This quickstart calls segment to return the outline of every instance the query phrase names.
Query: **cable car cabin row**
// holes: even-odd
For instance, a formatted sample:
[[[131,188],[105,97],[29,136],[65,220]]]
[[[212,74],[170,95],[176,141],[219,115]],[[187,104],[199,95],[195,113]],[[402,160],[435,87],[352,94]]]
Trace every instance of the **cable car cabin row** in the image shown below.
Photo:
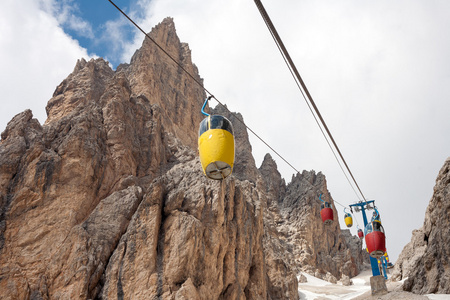
[[[365,240],[368,251],[370,256],[378,259],[385,254],[386,250],[385,243],[385,234],[384,229],[379,220],[375,220],[369,223],[368,223],[365,229]]]
[[[200,159],[204,174],[210,179],[221,180],[225,178],[231,174],[233,169],[235,153],[235,147],[232,123],[225,117],[218,115],[209,115],[200,123],[198,144]]]
[[[325,225],[329,225],[332,224],[333,220],[334,220],[333,211],[331,207],[331,204],[327,202],[322,202],[321,205],[321,210],[320,212],[322,220]]]

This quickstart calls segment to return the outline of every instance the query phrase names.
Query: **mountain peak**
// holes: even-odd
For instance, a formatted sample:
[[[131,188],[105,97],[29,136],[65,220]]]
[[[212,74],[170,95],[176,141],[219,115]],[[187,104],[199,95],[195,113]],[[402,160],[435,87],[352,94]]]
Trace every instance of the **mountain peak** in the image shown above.
[[[48,118],[42,127],[28,110],[14,117],[2,134],[0,150],[0,297],[10,295],[14,298],[109,299],[121,294],[124,298],[141,299],[166,298],[207,299],[299,299],[297,276],[301,269],[331,280],[356,274],[359,262],[353,259],[345,240],[339,233],[338,221],[327,231],[319,217],[318,191],[327,192],[325,177],[319,174],[304,172],[286,187],[273,159],[267,154],[260,169],[256,168],[243,116],[221,106],[211,109],[212,113],[225,115],[233,123],[236,155],[233,174],[222,181],[209,180],[203,174],[197,151],[198,143],[198,126],[202,119],[201,109],[205,96],[198,71],[190,60],[189,48],[178,40],[172,18],[167,18],[153,29],[150,35],[198,81],[194,81],[147,37],[128,64],[123,64],[114,71],[104,59],[78,60],[73,71],[56,89],[46,108]]]

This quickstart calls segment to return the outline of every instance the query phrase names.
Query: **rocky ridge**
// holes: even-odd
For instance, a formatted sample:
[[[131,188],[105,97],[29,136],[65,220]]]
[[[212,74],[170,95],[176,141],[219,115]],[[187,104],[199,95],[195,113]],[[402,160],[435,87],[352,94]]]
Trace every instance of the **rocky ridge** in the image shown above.
[[[352,236],[348,230],[341,231],[337,217],[336,207],[333,205],[335,220],[330,226],[324,226],[320,217],[320,202],[317,195],[323,194],[323,199],[333,204],[333,200],[327,188],[325,176],[320,171],[317,175],[314,171],[305,171],[292,177],[291,182],[286,186],[276,170],[276,164],[269,155],[267,155],[260,169],[267,186],[269,195],[272,191],[272,199],[277,199],[276,203],[272,202],[269,206],[273,220],[267,220],[265,224],[272,224],[276,240],[284,242],[292,255],[289,261],[289,266],[295,266],[296,270],[303,271],[322,279],[335,283],[340,279],[346,280],[357,275],[364,267],[364,262],[368,260],[363,251],[359,238]]]
[[[213,111],[227,116],[234,123],[236,140],[236,167],[232,176],[221,182],[207,180],[203,175],[197,154],[197,129],[202,117],[199,113],[205,95],[203,90],[146,39],[129,64],[122,64],[114,72],[103,59],[79,60],[73,71],[56,89],[46,108],[49,119],[41,126],[29,110],[15,116],[1,134],[0,157],[0,299],[153,299],[298,299],[296,275],[302,270],[332,281],[357,274],[361,261],[351,239],[340,231],[337,221],[329,228],[324,228],[319,216],[318,192],[333,203],[323,174],[312,171],[296,175],[287,186],[282,179],[272,158],[268,154],[259,170],[255,165],[246,129],[241,115],[218,107]],[[192,64],[189,47],[178,40],[172,18],[167,18],[153,29],[150,35],[201,82],[197,68]],[[312,239],[314,232],[320,232],[319,238]]]
[[[427,294],[431,293],[444,294],[450,294],[450,215],[450,157],[445,162],[438,175],[436,181],[433,194],[426,211],[423,227],[412,232],[412,239],[403,249],[395,265],[393,276],[394,279],[399,280],[406,279],[403,285],[403,289],[417,294]]]

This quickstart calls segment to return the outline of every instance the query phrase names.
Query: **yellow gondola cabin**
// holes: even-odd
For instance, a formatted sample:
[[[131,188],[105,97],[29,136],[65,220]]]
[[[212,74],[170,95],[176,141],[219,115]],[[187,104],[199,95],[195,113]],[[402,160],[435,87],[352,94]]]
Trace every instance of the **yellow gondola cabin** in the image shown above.
[[[200,159],[204,173],[209,179],[222,180],[231,174],[233,169],[235,153],[235,147],[232,123],[225,117],[218,115],[209,115],[200,123],[198,144]]]
[[[344,220],[347,227],[352,227],[353,223],[352,216],[350,213],[345,213]]]

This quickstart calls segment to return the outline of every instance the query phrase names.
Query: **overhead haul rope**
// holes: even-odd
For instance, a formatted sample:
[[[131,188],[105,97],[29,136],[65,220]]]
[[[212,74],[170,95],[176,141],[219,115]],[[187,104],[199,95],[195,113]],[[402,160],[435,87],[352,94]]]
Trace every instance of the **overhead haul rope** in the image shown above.
[[[306,86],[299,73],[287,50],[282,41],[277,31],[260,0],[254,0],[255,3],[275,42],[298,86],[313,115],[330,147],[334,155],[334,152],[331,146],[328,142],[328,140],[323,131],[309,105],[309,102],[312,106],[317,116],[320,120],[322,125],[326,131],[328,135],[340,157],[363,199],[366,199],[354,177],[344,158],[331,133]],[[340,166],[340,163],[335,154],[335,156]],[[349,182],[354,192],[353,185]],[[344,175],[348,178],[344,171]]]
[[[210,95],[207,100],[212,98],[214,99],[231,114],[231,111],[223,104],[210,92],[204,87],[202,83],[198,80],[188,71],[175,59],[163,48],[152,38],[139,26],[123,11],[111,0],[107,0],[123,15],[138,29],[148,38],[166,55],[183,71],[197,84],[208,94]],[[301,173],[297,169],[272,147],[266,142],[240,119],[236,117],[236,119],[243,124],[246,128],[248,130],[271,150],[287,164],[294,170],[298,173]]]
[[[278,48],[282,55],[283,59],[288,67],[289,70],[305,101],[305,102],[314,118],[316,123],[318,126],[327,143],[333,154],[339,166],[350,186],[359,200],[361,201],[360,197],[359,196],[351,183],[340,162],[336,154],[322,128],[320,125],[319,121],[313,111],[310,104],[308,102],[299,82],[296,78],[294,73],[287,59],[283,54],[283,50],[282,50],[280,45],[276,42],[277,40],[274,33],[270,29],[269,23],[267,22],[271,22],[269,17],[266,21],[263,15],[263,20],[264,20],[269,29],[269,31],[274,39]],[[268,16],[266,12],[267,18]]]
[[[209,95],[202,108],[202,113],[207,102],[213,98],[223,107],[230,113],[232,112],[222,103],[210,92],[206,89],[200,81],[199,81],[188,71],[175,59],[163,48],[152,38],[123,11],[111,0],[107,0],[123,15],[138,29],[151,41],[167,56],[179,67],[198,85]],[[243,124],[246,128],[248,130],[263,143],[296,172],[300,173],[297,169],[272,147],[266,142],[240,119],[236,118],[239,122]],[[340,167],[348,181],[349,180],[338,160],[338,162]],[[333,201],[343,207],[347,207],[335,200],[334,199]],[[331,147],[331,146],[326,138],[328,144],[332,150],[335,157],[337,159],[336,155]],[[323,134],[324,134],[322,129],[319,124],[319,127]],[[351,184],[350,185],[356,194],[356,192]],[[303,95],[303,92],[300,88],[300,90]],[[309,108],[309,104],[307,103]],[[311,112],[312,111],[310,107]]]
[[[333,203],[334,202],[340,205],[341,207],[346,208],[348,207],[346,206],[345,206],[337,201],[333,199]]]
[[[346,206],[345,206],[337,201],[333,199],[333,202],[336,203],[341,206],[345,209],[348,207]],[[320,197],[324,194],[320,193],[322,194],[319,194],[319,200],[322,202],[326,202]]]

